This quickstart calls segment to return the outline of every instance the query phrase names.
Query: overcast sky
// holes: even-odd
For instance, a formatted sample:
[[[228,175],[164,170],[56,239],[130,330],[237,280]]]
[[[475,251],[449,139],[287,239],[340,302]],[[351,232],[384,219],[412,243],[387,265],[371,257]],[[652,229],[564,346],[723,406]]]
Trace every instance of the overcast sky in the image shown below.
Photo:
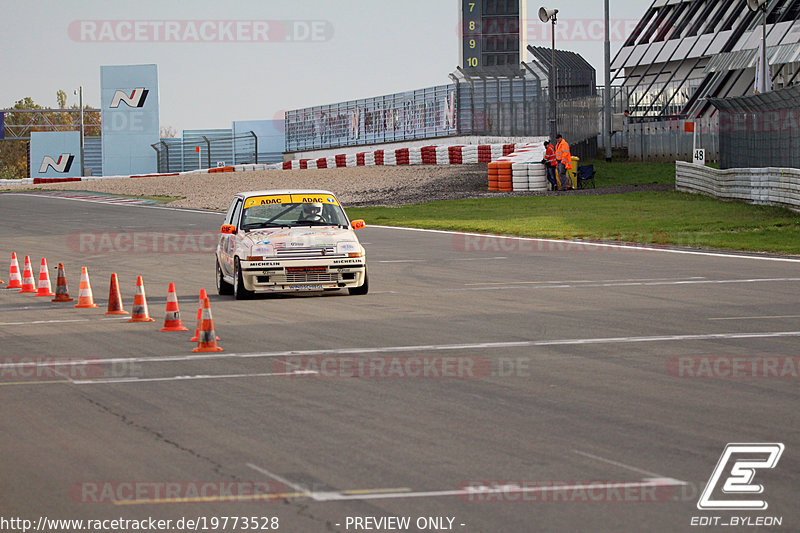
[[[161,125],[177,129],[229,128],[232,121],[280,118],[284,110],[381,95],[448,83],[459,59],[458,24],[459,0],[199,0],[195,1],[141,0],[134,2],[99,0],[0,0],[0,108],[13,106],[14,101],[30,95],[41,106],[56,107],[56,90],[66,90],[70,105],[78,101],[71,91],[83,84],[86,104],[100,106],[100,65],[158,64]],[[561,9],[558,47],[578,52],[596,67],[598,84],[603,82],[603,0],[558,0],[547,6]],[[650,4],[649,0],[611,0],[612,58],[621,45],[621,39]],[[550,46],[550,30],[535,17],[542,0],[528,3],[533,44]]]

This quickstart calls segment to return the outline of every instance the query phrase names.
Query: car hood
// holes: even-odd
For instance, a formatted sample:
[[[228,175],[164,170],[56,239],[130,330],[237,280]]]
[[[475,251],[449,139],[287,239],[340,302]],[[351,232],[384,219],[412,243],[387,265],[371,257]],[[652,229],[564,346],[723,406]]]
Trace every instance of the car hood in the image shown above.
[[[270,228],[260,229],[247,233],[244,244],[252,246],[271,246],[277,249],[308,247],[328,247],[344,241],[358,241],[352,230],[339,227],[325,226],[281,228]]]

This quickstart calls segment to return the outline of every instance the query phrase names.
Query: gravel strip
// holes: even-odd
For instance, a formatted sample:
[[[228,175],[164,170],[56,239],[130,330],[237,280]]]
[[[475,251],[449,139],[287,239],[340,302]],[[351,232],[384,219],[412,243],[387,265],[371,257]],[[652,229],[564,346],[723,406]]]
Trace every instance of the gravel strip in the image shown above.
[[[279,170],[187,175],[61,183],[57,184],[14,187],[13,190],[37,189],[42,190],[77,190],[136,196],[153,196],[157,195],[186,197],[168,205],[179,207],[226,210],[234,193],[243,191],[275,189],[322,189],[334,192],[345,206],[370,206],[379,205],[394,206],[448,199],[476,198],[510,196],[580,194],[606,194],[650,190],[672,190],[672,186],[643,185],[547,193],[500,193],[487,191],[488,170],[486,164],[447,166],[437,165],[348,167],[335,169]]]

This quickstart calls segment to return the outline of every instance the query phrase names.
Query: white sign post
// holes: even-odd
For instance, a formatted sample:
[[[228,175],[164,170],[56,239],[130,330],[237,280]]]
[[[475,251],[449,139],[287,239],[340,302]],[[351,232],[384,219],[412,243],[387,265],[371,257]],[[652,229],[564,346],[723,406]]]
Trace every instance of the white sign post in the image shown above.
[[[693,154],[693,163],[697,165],[705,165],[705,150],[703,149],[694,149]]]

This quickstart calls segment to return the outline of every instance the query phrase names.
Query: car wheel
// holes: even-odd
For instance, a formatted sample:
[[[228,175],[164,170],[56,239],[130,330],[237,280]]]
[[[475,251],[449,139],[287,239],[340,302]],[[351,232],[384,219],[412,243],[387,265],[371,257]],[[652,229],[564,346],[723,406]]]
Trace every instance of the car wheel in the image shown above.
[[[234,281],[233,292],[235,300],[242,300],[250,298],[254,293],[246,289],[243,283],[242,275],[239,258],[237,256],[234,261]]]
[[[217,290],[219,295],[229,295],[233,293],[233,288],[230,284],[225,281],[217,258],[216,263],[216,284]]]
[[[369,282],[368,271],[365,269],[364,281],[362,285],[358,287],[353,287],[348,289],[350,295],[367,295],[369,288]]]

